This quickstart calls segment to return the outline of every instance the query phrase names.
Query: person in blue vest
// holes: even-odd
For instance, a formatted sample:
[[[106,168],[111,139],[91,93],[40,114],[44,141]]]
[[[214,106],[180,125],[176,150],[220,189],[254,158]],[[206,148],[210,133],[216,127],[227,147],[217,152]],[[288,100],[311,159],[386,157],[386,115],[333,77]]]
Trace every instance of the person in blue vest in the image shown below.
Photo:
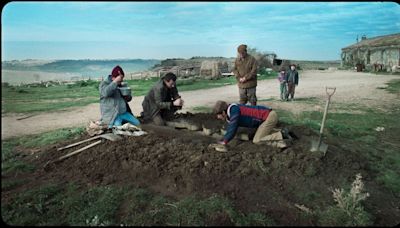
[[[216,114],[218,119],[229,122],[225,134],[222,140],[217,143],[219,144],[226,145],[234,138],[239,127],[255,128],[257,129],[252,142],[257,144],[263,141],[271,142],[271,145],[283,148],[287,147],[287,146],[283,139],[287,139],[291,138],[287,129],[277,132],[273,132],[273,128],[278,124],[278,115],[271,107],[258,105],[246,105],[233,103],[231,104],[221,100],[217,101],[213,109],[213,113]]]

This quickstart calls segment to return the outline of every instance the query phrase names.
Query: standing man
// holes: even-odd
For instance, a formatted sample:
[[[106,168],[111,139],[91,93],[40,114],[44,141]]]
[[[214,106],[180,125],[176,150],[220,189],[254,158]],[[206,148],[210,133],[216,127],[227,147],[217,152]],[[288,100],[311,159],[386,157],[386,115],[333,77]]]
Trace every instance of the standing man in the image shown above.
[[[132,95],[123,96],[118,88],[120,87],[124,77],[124,73],[120,65],[113,68],[111,75],[109,75],[107,79],[101,82],[99,86],[100,96],[101,123],[108,125],[108,128],[112,128],[114,126],[121,126],[124,122],[128,122],[139,127],[140,123],[132,114],[129,107],[128,102],[132,100]]]
[[[290,68],[286,74],[286,81],[288,86],[288,90],[286,94],[286,100],[287,102],[289,100],[289,94],[291,98],[290,99],[292,101],[294,100],[295,88],[298,84],[299,79],[298,77],[298,73],[296,69],[296,65],[291,63]]]
[[[255,58],[247,53],[247,45],[241,44],[243,45],[238,46],[237,50],[238,52],[238,56],[235,61],[233,72],[236,77],[238,84],[240,100],[240,104],[245,104],[249,102],[254,106],[257,102],[256,92],[257,80],[257,62]]]
[[[145,121],[153,121],[157,125],[165,125],[165,121],[171,119],[176,111],[182,107],[184,102],[181,98],[176,87],[176,82],[177,78],[175,74],[169,72],[158,81],[150,90],[145,97],[142,103],[143,111],[142,116]]]

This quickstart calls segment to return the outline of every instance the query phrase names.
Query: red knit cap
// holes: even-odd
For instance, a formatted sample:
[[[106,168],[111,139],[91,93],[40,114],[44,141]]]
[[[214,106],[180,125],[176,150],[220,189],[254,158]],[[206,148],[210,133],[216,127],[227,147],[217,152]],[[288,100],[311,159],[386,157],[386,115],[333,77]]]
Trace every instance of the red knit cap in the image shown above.
[[[113,68],[112,73],[111,72],[112,77],[116,77],[121,74],[124,76],[124,73],[122,69],[118,64],[117,66]]]

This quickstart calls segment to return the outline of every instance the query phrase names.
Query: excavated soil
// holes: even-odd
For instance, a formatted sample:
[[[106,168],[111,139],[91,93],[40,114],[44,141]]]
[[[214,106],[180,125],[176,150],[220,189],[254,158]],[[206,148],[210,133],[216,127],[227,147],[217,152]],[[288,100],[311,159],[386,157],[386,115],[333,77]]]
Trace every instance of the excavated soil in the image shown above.
[[[388,193],[380,186],[371,181],[375,174],[368,166],[368,162],[360,157],[356,146],[329,139],[324,140],[329,146],[325,157],[320,153],[313,153],[309,151],[311,138],[317,138],[317,133],[306,128],[286,126],[298,137],[290,148],[282,149],[274,148],[264,144],[256,145],[248,141],[235,139],[229,143],[228,152],[219,152],[209,147],[209,143],[214,143],[219,139],[218,135],[206,136],[200,131],[192,131],[185,129],[174,129],[170,127],[161,127],[148,124],[142,128],[150,134],[138,137],[126,136],[119,142],[107,141],[58,163],[45,164],[76,149],[72,148],[60,152],[55,149],[82,140],[88,136],[41,148],[39,152],[25,152],[25,159],[39,167],[34,173],[24,176],[26,183],[13,191],[25,191],[30,188],[50,182],[63,184],[73,182],[87,186],[114,185],[121,186],[132,185],[149,189],[154,192],[177,200],[195,194],[204,198],[216,193],[231,199],[238,209],[246,213],[253,212],[260,212],[275,220],[278,225],[315,225],[315,221],[306,216],[294,204],[302,204],[311,209],[325,208],[334,204],[330,189],[349,186],[357,173],[361,173],[371,196],[365,203],[366,210],[373,212],[377,225],[394,225],[400,220],[398,199]],[[189,114],[177,116],[194,124],[206,124],[210,128],[220,128],[225,124],[209,114]],[[7,200],[7,196],[13,192],[4,191],[1,200]],[[16,177],[2,176],[3,180]]]

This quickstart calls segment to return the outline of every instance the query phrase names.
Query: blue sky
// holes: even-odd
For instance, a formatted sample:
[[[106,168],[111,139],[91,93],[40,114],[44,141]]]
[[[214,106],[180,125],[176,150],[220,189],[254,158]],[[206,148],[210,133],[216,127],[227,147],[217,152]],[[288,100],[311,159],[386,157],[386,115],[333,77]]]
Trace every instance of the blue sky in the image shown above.
[[[392,2],[233,2],[10,2],[2,8],[2,60],[25,59],[108,59],[131,58],[155,59],[176,58],[189,58],[193,56],[217,56],[232,57],[236,56],[236,47],[243,43],[262,51],[273,51],[281,58],[301,60],[339,60],[341,49],[356,42],[357,35],[371,37],[396,33],[400,33],[400,5]]]

